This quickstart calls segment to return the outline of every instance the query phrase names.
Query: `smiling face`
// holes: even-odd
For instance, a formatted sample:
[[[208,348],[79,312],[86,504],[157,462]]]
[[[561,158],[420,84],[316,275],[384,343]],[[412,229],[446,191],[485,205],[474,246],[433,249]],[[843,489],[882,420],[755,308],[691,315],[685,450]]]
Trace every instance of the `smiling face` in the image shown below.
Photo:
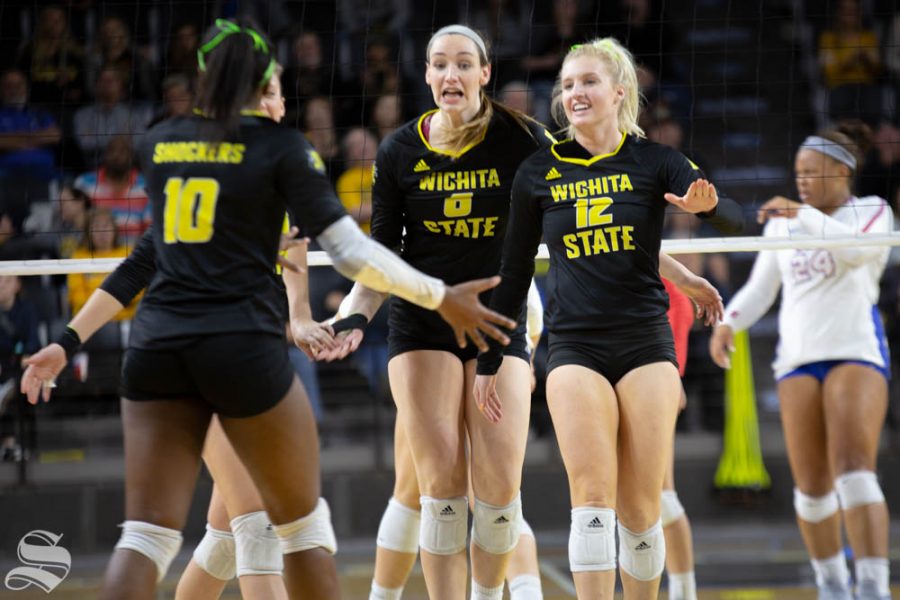
[[[600,127],[608,127],[610,123],[617,125],[619,109],[625,96],[625,88],[613,80],[605,61],[594,56],[582,55],[568,61],[564,64],[560,75],[562,103],[568,122],[578,130],[588,131]]]
[[[479,49],[474,41],[463,35],[455,34],[446,34],[435,38],[430,45],[426,75],[426,81],[431,88],[435,104],[444,112],[460,114],[465,122],[472,118],[481,107],[481,89],[490,80],[490,65],[482,60]]]

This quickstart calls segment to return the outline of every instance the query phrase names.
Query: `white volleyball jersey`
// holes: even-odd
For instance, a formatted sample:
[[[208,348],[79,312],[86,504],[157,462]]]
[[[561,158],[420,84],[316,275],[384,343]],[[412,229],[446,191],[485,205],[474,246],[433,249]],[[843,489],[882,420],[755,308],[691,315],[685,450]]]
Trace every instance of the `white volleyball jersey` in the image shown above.
[[[748,281],[726,307],[724,322],[736,331],[747,329],[766,313],[776,299],[779,289],[783,287],[779,319],[779,341],[773,366],[777,378],[805,364],[828,360],[856,360],[869,362],[884,367],[887,363],[887,351],[881,320],[876,307],[879,294],[879,281],[885,267],[890,249],[886,246],[760,251]],[[777,218],[769,220],[764,230],[764,237],[803,239],[890,233],[893,221],[892,212],[886,201],[874,195],[861,198],[852,197],[831,216],[805,204],[795,219]]]

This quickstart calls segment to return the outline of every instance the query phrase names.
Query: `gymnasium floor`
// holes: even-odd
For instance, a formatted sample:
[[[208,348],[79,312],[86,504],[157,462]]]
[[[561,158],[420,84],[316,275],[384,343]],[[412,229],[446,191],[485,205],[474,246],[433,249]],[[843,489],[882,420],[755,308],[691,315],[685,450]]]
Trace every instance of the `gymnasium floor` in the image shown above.
[[[700,600],[814,600],[816,596],[812,581],[812,574],[793,524],[784,522],[774,523],[755,522],[751,524],[699,524],[695,526],[696,561]],[[13,593],[0,586],[0,598],[12,600],[86,600],[97,596],[99,581],[108,555],[93,555],[85,557],[73,556],[72,571],[67,579],[49,595],[34,588]],[[560,600],[576,598],[566,562],[566,531],[538,531],[542,580],[545,600]],[[369,540],[342,541],[339,559],[343,597],[347,600],[367,600],[372,573],[373,542]],[[900,599],[900,521],[894,521],[891,533],[892,549],[893,595]],[[184,550],[173,566],[157,598],[171,598],[177,578],[191,553]],[[417,566],[406,588],[403,600],[427,600],[424,582]],[[238,600],[240,596],[236,584],[231,583],[222,600]],[[13,566],[0,563],[3,575]],[[666,598],[664,589],[659,598]]]

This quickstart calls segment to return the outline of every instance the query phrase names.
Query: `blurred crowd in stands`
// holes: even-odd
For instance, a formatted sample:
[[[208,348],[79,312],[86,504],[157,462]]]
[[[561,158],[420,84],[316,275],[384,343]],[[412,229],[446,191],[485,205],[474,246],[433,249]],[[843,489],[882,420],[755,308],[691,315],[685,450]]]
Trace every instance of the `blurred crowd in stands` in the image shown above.
[[[133,154],[143,132],[161,120],[190,113],[197,75],[196,50],[204,28],[216,18],[250,13],[276,42],[288,112],[284,125],[301,129],[324,159],[346,209],[367,229],[371,211],[372,168],[378,143],[402,123],[434,106],[424,79],[425,44],[434,29],[453,22],[468,23],[489,38],[494,61],[490,90],[496,98],[556,128],[549,114],[550,96],[563,57],[571,45],[596,36],[615,35],[637,56],[646,104],[642,124],[651,139],[681,149],[707,171],[711,166],[688,147],[695,79],[690,33],[700,17],[691,4],[639,0],[479,0],[417,4],[414,0],[118,1],[70,0],[58,3],[4,2],[0,39],[0,260],[123,256],[150,223],[148,200]],[[875,193],[898,205],[900,146],[896,104],[900,89],[900,17],[878,0],[830,0],[794,14],[797,4],[781,0],[758,0],[793,22],[799,18],[810,31],[816,67],[796,76],[800,86],[811,89],[810,118],[797,120],[806,135],[825,119],[861,118],[872,127],[875,143],[860,179],[860,194]],[[101,282],[103,275],[73,274],[66,277],[0,277],[0,383],[16,376],[18,360],[48,340]],[[386,320],[382,317],[367,329],[365,348],[354,358],[373,395],[385,397]],[[351,285],[330,268],[311,268],[313,314],[320,319],[330,317]],[[732,285],[726,255],[685,257],[687,262],[726,290]],[[889,328],[900,338],[900,277],[890,270],[884,296]],[[106,350],[117,356],[134,308],[124,309]],[[300,354],[295,360],[322,411],[314,367]],[[693,223],[672,225],[669,238],[703,235]],[[0,414],[15,394],[0,386]],[[101,390],[114,395],[115,367],[104,374],[114,382]],[[703,418],[702,426],[716,427],[720,420]],[[10,434],[7,426],[0,426],[0,437]]]

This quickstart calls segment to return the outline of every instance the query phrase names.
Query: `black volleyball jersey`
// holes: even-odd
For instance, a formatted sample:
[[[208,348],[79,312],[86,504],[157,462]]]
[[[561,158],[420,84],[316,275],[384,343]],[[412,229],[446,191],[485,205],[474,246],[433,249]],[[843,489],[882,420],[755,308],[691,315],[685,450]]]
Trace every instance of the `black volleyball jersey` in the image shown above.
[[[509,232],[505,242],[501,271],[502,283],[493,292],[491,307],[509,316],[516,315],[526,295],[534,267],[534,255],[542,238],[549,248],[551,276],[548,280],[547,331],[554,333],[602,331],[617,327],[634,325],[667,312],[668,298],[659,275],[659,255],[664,217],[668,203],[663,196],[667,192],[683,195],[693,181],[703,176],[694,163],[672,148],[630,136],[624,136],[618,148],[608,155],[593,156],[573,139],[560,142],[529,157],[520,168],[513,187]],[[714,214],[698,215],[722,231],[732,233],[742,230],[743,218],[740,206],[721,194]],[[495,373],[500,361],[499,347],[479,357],[479,373]]]
[[[540,148],[549,146],[554,138],[536,122],[526,121],[527,130],[503,110],[497,108],[481,139],[458,153],[439,150],[428,144],[427,133],[433,110],[406,124],[389,136],[380,146],[376,160],[371,233],[373,238],[396,251],[412,266],[449,284],[495,275],[499,272],[501,252],[509,215],[511,186],[517,169],[524,159]],[[389,322],[391,334],[418,337],[437,331],[448,334],[451,330],[438,315],[399,298],[393,298]],[[482,296],[482,302],[488,302],[489,293]]]
[[[284,335],[284,293],[274,269],[286,209],[313,237],[346,214],[325,174],[323,161],[298,131],[280,127],[264,116],[242,116],[237,134],[219,143],[209,142],[209,121],[194,116],[164,121],[146,134],[139,153],[153,212],[152,232],[157,272],[136,315],[130,343],[134,347],[147,349],[172,347],[193,336],[217,333],[260,332]]]

